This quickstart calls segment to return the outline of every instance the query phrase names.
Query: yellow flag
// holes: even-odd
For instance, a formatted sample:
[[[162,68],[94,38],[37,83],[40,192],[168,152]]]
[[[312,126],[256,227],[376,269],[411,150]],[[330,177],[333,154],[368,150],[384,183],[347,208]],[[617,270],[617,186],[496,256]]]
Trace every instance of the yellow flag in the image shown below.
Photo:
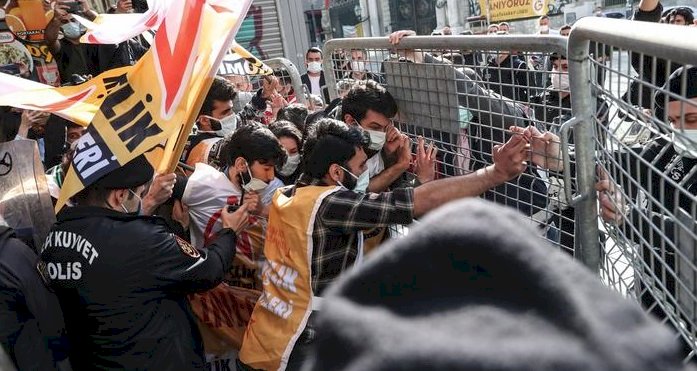
[[[235,36],[252,0],[229,1],[223,0],[184,0],[168,3],[166,11],[157,11],[153,18],[164,14],[150,50],[133,66],[106,71],[88,82],[77,86],[56,88],[0,73],[0,104],[27,109],[51,112],[87,127],[86,134],[79,140],[71,167],[66,176],[56,208],[60,210],[67,200],[107,173],[156,148],[156,153],[148,155],[149,160],[162,171],[173,169],[183,148],[184,139],[190,131],[214,76],[225,54],[233,44]],[[119,25],[113,22],[98,24],[94,34],[109,34],[108,29]]]

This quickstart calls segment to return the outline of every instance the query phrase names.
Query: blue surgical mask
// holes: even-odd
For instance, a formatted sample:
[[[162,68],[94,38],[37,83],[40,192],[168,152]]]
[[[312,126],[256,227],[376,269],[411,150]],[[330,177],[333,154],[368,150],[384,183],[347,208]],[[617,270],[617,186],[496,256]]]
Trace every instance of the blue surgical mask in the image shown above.
[[[369,172],[366,170],[359,176],[354,175],[354,174],[342,166],[341,168],[347,173],[356,179],[356,184],[352,190],[358,193],[366,193],[368,185],[370,180],[369,176]],[[342,187],[346,188],[344,185],[339,182]]]
[[[142,213],[142,201],[141,197],[136,194],[136,193],[129,189],[129,191],[134,197],[138,199],[138,207],[136,211],[134,212],[130,212],[122,203],[121,206],[125,213],[135,215],[141,215]]]
[[[82,35],[82,30],[81,26],[78,22],[74,21],[61,25],[61,29],[63,33],[63,34],[66,38],[74,40],[80,38]]]

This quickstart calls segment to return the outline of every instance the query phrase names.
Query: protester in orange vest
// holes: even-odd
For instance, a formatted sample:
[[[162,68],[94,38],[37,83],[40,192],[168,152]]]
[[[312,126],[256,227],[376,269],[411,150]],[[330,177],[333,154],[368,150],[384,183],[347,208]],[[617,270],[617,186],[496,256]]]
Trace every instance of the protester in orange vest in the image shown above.
[[[312,126],[303,148],[304,157],[304,172],[295,186],[284,188],[276,192],[270,210],[264,253],[268,262],[263,272],[263,293],[256,305],[242,344],[239,368],[299,370],[306,356],[307,349],[315,337],[312,312],[321,308],[321,297],[326,289],[344,271],[361,262],[363,255],[362,231],[394,224],[409,224],[416,218],[452,200],[465,197],[474,197],[517,176],[525,169],[528,144],[521,136],[514,136],[505,144],[494,148],[494,164],[471,174],[429,182],[417,188],[407,188],[381,193],[364,193],[368,184],[367,157],[364,148],[370,145],[370,138],[360,129],[332,119],[322,119]],[[423,143],[418,149],[418,155],[424,155]]]

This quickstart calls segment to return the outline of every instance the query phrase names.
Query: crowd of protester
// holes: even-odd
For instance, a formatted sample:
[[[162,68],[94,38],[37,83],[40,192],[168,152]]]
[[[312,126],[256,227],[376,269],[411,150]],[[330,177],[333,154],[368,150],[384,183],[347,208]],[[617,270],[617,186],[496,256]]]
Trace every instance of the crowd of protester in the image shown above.
[[[567,57],[559,53],[536,55],[515,52],[431,51],[408,50],[375,64],[367,50],[349,49],[325,56],[321,48],[307,49],[301,91],[295,90],[288,72],[280,69],[268,76],[217,76],[206,95],[176,172],[158,175],[144,155],[107,174],[68,201],[41,247],[0,225],[0,343],[16,369],[205,369],[208,341],[203,316],[190,305],[193,295],[231,287],[257,299],[236,353],[236,369],[420,369],[424,368],[571,369],[682,369],[678,347],[667,330],[620,297],[609,293],[588,273],[541,241],[539,234],[573,252],[575,245],[575,209],[551,198],[549,178],[562,178],[559,125],[571,117],[571,98]],[[637,216],[617,194],[637,196],[637,187],[659,192],[652,196],[678,200],[676,207],[688,210],[695,208],[688,194],[697,195],[695,135],[697,128],[697,69],[637,55],[631,61],[636,70],[674,72],[667,78],[639,77],[669,91],[660,105],[638,99],[653,96],[642,84],[632,85],[623,99],[667,120],[672,129],[637,146],[634,158],[621,152],[611,153],[639,184],[624,189],[601,173],[596,185],[602,219],[620,228],[652,231],[646,224],[662,218],[656,208],[648,219]],[[413,134],[401,121],[403,109],[391,92],[383,63],[453,64],[456,84],[460,131],[451,135],[434,131]],[[136,63],[151,46],[146,33],[117,45],[89,45],[78,42],[85,29],[69,14],[67,1],[59,0],[44,34],[65,85],[78,84],[107,70]],[[0,141],[35,140],[51,197],[55,203],[85,128],[48,113],[2,107],[0,113]],[[659,0],[641,0],[635,20],[693,25],[693,15],[680,7],[663,17]],[[428,216],[431,211],[459,199],[479,196],[506,207],[464,202]],[[118,0],[110,13],[142,12],[142,2]],[[569,35],[571,24],[554,31],[546,15],[539,19],[539,34]],[[650,178],[647,163],[673,173],[678,189],[657,176]],[[591,45],[589,53],[600,65],[612,57],[612,48]],[[424,216],[426,221],[406,237],[396,239],[394,225],[408,226]],[[596,95],[598,125],[607,126],[607,102]],[[510,23],[490,24],[487,34],[513,34]],[[649,294],[640,299],[659,318],[667,317]],[[396,47],[413,31],[397,31],[387,38]],[[81,0],[81,13],[92,21],[97,14]],[[324,58],[331,58],[333,71],[324,71]],[[666,279],[667,289],[675,293],[676,280]],[[521,215],[533,222],[519,230]],[[449,26],[433,34],[453,35]],[[538,351],[547,346],[560,347],[556,352]],[[597,299],[598,311],[587,309]],[[227,311],[241,308],[208,308]]]

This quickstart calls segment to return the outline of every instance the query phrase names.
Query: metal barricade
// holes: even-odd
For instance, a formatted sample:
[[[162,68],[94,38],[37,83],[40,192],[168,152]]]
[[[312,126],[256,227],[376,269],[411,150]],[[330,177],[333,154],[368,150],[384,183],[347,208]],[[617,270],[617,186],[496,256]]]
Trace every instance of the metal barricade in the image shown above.
[[[345,93],[356,80],[369,79],[384,85],[397,101],[399,112],[393,123],[413,139],[421,136],[438,146],[437,178],[466,174],[493,164],[492,150],[515,134],[508,127],[533,127],[542,134],[548,131],[560,133],[562,123],[571,118],[571,103],[567,86],[560,86],[560,81],[565,81],[566,72],[562,57],[566,54],[566,39],[561,37],[517,36],[449,36],[404,38],[396,48],[385,38],[333,39],[325,45],[324,70],[332,99]],[[558,151],[551,157],[545,147],[540,146],[524,175],[486,193],[485,198],[517,209],[527,216],[532,224],[539,228],[542,235],[567,252],[573,253],[576,233],[574,229],[575,212],[565,193],[564,178],[561,173],[562,161]],[[547,146],[559,148],[559,140],[549,142]]]
[[[581,236],[584,243],[582,258],[588,266],[599,269],[600,277],[608,286],[637,301],[650,313],[674,327],[688,353],[687,359],[692,358],[697,348],[696,246],[697,172],[697,145],[683,129],[697,129],[697,98],[685,99],[686,93],[697,88],[697,71],[679,73],[671,79],[671,73],[681,66],[697,61],[697,29],[651,23],[613,20],[589,17],[582,19],[574,26],[569,42],[571,88],[574,92],[573,110],[575,119],[571,124],[576,136],[576,174],[584,199],[578,204],[576,221],[585,234]],[[597,113],[599,104],[607,106],[607,115],[601,119]],[[600,202],[600,219],[596,214],[596,196]],[[597,182],[600,193],[590,191]],[[670,86],[663,86],[666,81],[672,81]]]
[[[289,103],[296,102],[306,105],[308,102],[306,95],[306,90],[301,80],[300,74],[297,68],[290,60],[283,58],[274,58],[263,61],[269,67],[274,70],[274,75],[279,79],[282,88],[288,85],[292,87],[293,96],[289,96],[290,89],[288,89],[282,93],[283,98]],[[253,80],[254,91],[261,87],[263,77],[258,78]]]

